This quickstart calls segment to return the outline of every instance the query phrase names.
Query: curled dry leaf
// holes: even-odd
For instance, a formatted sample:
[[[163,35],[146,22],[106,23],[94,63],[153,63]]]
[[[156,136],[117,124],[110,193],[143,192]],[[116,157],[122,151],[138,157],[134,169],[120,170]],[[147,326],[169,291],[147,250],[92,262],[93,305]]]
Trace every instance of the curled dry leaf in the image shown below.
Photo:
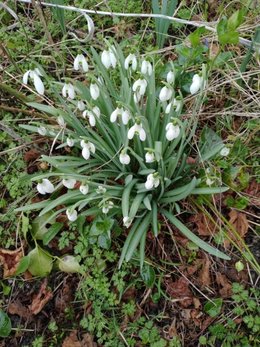
[[[38,150],[32,149],[28,151],[24,154],[24,159],[26,162],[30,162],[35,160],[39,158],[40,156],[40,152],[36,151]]]
[[[197,227],[198,234],[201,236],[212,236],[217,230],[217,229],[213,222],[208,219],[205,214],[201,213],[197,213],[196,215],[192,216],[191,215],[190,221],[194,223]]]
[[[186,307],[190,306],[193,302],[192,297],[193,299],[193,295],[189,287],[189,283],[184,277],[180,277],[177,281],[173,282],[174,281],[167,281],[166,284],[166,291],[170,296],[171,298],[175,300],[180,301],[181,306]]]
[[[8,306],[8,313],[12,315],[17,315],[26,320],[30,318],[31,314],[30,310],[26,307],[18,300],[13,302]]]
[[[222,298],[227,298],[231,296],[232,294],[232,286],[231,284],[225,275],[220,273],[221,272],[217,272],[216,274],[216,278],[217,284],[221,287],[219,290],[219,292]]]
[[[22,257],[23,257],[22,247],[19,248],[15,250],[4,249],[0,249],[0,262],[3,266],[4,270],[3,278],[9,277],[15,274],[18,266]]]
[[[232,210],[229,214],[230,219],[229,222],[232,225],[236,232],[240,237],[242,239],[244,238],[248,231],[249,226],[247,218],[245,213],[239,212],[235,210]],[[232,229],[231,231],[230,229],[230,238],[236,242],[241,246],[239,247],[243,247],[243,243],[238,238]],[[227,249],[230,245],[230,241],[226,239],[224,242],[224,245]]]
[[[202,268],[199,274],[199,282],[201,285],[202,286],[210,286],[211,282],[210,274],[210,270],[211,262],[208,256],[205,255],[205,260],[206,261],[202,262]]]
[[[52,299],[53,295],[51,291],[47,288],[47,279],[45,279],[42,283],[39,292],[34,297],[32,302],[29,308],[32,314],[37,315],[50,300]]]

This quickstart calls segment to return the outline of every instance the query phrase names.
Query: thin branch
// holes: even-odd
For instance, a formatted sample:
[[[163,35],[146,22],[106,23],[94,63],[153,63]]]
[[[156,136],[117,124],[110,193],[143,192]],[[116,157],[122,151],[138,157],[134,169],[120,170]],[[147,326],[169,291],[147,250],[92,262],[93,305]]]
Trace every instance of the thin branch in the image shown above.
[[[50,3],[39,1],[35,1],[35,3],[39,3],[44,6],[59,8],[66,10],[78,12],[98,15],[102,15],[116,17],[114,16],[121,17],[125,17],[148,18],[158,18],[168,20],[179,23],[183,24],[190,25],[197,27],[204,27],[208,30],[212,32],[216,33],[216,22],[210,23],[199,21],[191,21],[170,16],[159,14],[149,14],[125,13],[115,12],[101,11],[91,10],[78,8],[73,6],[69,6],[61,5]],[[241,37],[239,37],[239,43],[247,47],[251,47],[252,41]],[[17,0],[17,1],[30,4],[32,3],[32,0]]]

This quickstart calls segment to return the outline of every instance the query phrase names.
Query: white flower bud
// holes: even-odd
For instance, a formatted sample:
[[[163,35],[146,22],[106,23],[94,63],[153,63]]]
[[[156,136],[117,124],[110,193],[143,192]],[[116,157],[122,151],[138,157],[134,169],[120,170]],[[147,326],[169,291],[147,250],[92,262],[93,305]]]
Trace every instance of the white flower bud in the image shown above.
[[[135,55],[133,54],[129,54],[125,60],[124,65],[125,69],[128,70],[130,66],[132,70],[135,71],[136,71],[137,65],[137,60]]]
[[[224,157],[228,156],[230,152],[230,149],[227,147],[223,147],[220,152],[220,155]]]
[[[75,210],[67,209],[66,212],[67,217],[69,220],[69,221],[73,222],[77,220],[77,211]]]
[[[167,74],[166,80],[167,78],[167,83],[172,84],[174,83],[175,79],[175,75],[173,71],[169,71]]]
[[[129,228],[132,223],[133,219],[128,216],[127,216],[123,218],[123,223],[125,227]]]
[[[70,178],[66,179],[64,179],[63,178],[62,183],[66,188],[70,189],[73,189],[76,183],[76,179]]]
[[[146,163],[153,163],[155,160],[155,156],[153,152],[147,152],[145,155],[145,159]]]
[[[203,84],[203,76],[202,78],[199,74],[195,74],[193,77],[191,86],[190,87],[190,93],[193,95],[197,93],[201,88]]]
[[[119,157],[120,163],[124,165],[128,165],[129,164],[131,159],[130,160],[130,156],[126,153],[122,152]]]
[[[172,96],[173,92],[172,89],[169,88],[165,86],[161,89],[159,96],[160,101],[163,102],[169,100]]]
[[[91,83],[90,88],[90,94],[93,100],[99,99],[98,98],[100,94],[100,91],[98,85],[94,83]]]
[[[42,179],[42,182],[37,184],[37,189],[39,193],[43,195],[52,193],[55,189],[53,184],[47,179]]]
[[[74,140],[72,138],[68,137],[66,141],[67,145],[67,146],[72,147],[74,146]]]
[[[74,60],[74,70],[78,71],[79,70],[81,69],[83,72],[88,72],[89,69],[87,61],[83,54],[78,54]]]
[[[168,141],[172,141],[172,140],[177,138],[180,134],[180,129],[179,125],[175,125],[171,123],[168,123],[166,126],[166,137]]]
[[[79,188],[80,192],[84,195],[88,194],[89,190],[89,186],[86,184],[81,184]]]

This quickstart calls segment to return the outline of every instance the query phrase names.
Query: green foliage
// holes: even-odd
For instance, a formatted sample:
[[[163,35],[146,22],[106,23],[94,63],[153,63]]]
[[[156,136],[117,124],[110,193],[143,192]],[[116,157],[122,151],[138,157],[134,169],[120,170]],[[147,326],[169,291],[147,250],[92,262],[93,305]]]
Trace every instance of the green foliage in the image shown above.
[[[217,26],[217,31],[219,43],[223,45],[228,44],[237,44],[239,41],[239,34],[237,30],[236,29],[241,25],[244,20],[245,10],[241,10],[243,9],[237,11],[229,18],[228,19],[225,17],[220,20]]]
[[[212,317],[215,317],[220,314],[222,308],[223,300],[221,298],[217,298],[210,301],[208,301],[204,306],[204,311],[209,315]]]
[[[11,331],[11,323],[10,319],[6,313],[4,311],[0,310],[0,337],[5,337],[9,336],[9,335]]]
[[[119,45],[116,44],[110,48],[117,60],[117,70],[107,70],[103,64],[97,51],[92,48],[93,63],[95,76],[90,74],[99,91],[98,96],[93,98],[89,88],[79,81],[74,83],[79,100],[85,102],[87,111],[98,107],[101,115],[96,117],[94,126],[71,111],[76,107],[76,100],[67,101],[59,97],[55,89],[52,96],[56,101],[55,107],[42,104],[30,103],[32,107],[49,114],[55,119],[59,115],[67,126],[60,130],[55,126],[45,124],[48,137],[55,137],[60,143],[59,149],[65,147],[64,139],[68,137],[72,139],[75,145],[70,156],[63,155],[55,156],[45,156],[41,158],[52,166],[52,172],[36,175],[33,180],[71,178],[88,185],[89,192],[85,195],[76,189],[60,195],[60,185],[47,201],[17,209],[23,211],[45,207],[40,213],[40,217],[50,212],[58,214],[56,207],[66,205],[67,214],[79,212],[82,217],[104,214],[114,217],[122,217],[126,226],[132,225],[122,251],[119,266],[125,261],[129,261],[138,249],[141,269],[145,259],[145,243],[147,230],[152,224],[154,235],[158,234],[157,213],[162,213],[176,225],[182,233],[198,246],[215,255],[227,259],[228,257],[201,240],[180,223],[171,213],[180,213],[178,202],[193,194],[210,194],[224,192],[227,187],[205,187],[200,179],[196,177],[196,166],[191,167],[186,160],[192,149],[190,141],[196,127],[196,120],[182,120],[181,113],[183,105],[182,98],[169,83],[163,88],[169,88],[171,94],[169,102],[179,100],[179,107],[166,112],[167,103],[161,99],[157,71],[153,69],[149,75],[144,73],[138,81],[145,84],[146,99],[132,92],[133,85],[140,75],[124,68],[124,55]],[[223,147],[222,139],[209,129],[204,129],[199,146],[200,155],[197,161],[197,170],[218,153]],[[90,243],[97,243],[105,249],[111,246],[111,232],[112,224],[108,227],[101,226],[103,222],[97,219],[92,226],[88,235]],[[190,74],[185,74],[186,63],[174,66],[169,64],[163,74],[172,69],[176,86],[186,77],[191,84]],[[120,114],[116,122],[109,120],[118,108],[127,110],[132,127],[123,123]],[[174,124],[179,133],[170,143],[165,136],[167,126]],[[45,245],[58,232],[60,225],[54,225],[45,237]],[[141,127],[146,139],[137,138],[138,131],[133,132],[133,141],[129,134],[137,126]],[[84,158],[82,147],[86,145],[91,147],[91,158]],[[22,127],[34,132],[38,130],[39,122],[34,125],[23,125]],[[145,158],[146,151],[153,153],[154,159],[152,163],[147,162]],[[149,177],[158,183],[150,188],[145,187]],[[132,161],[126,165],[121,161],[121,155],[127,155]],[[206,71],[204,65],[202,78],[206,81]],[[199,107],[203,100],[199,96],[197,102]],[[78,155],[81,147],[83,157]],[[96,78],[102,76],[102,82]]]

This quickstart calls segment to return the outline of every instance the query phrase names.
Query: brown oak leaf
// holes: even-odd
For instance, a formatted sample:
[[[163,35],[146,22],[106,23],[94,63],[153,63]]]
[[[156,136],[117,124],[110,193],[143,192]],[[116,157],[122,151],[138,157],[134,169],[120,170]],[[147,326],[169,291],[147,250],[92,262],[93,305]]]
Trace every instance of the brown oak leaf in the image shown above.
[[[238,238],[236,235],[236,232],[240,237],[242,239],[244,238],[248,231],[249,226],[247,218],[245,213],[239,212],[235,210],[231,210],[229,214],[230,219],[229,222],[235,230],[235,234],[233,230],[230,230],[230,234],[229,235],[231,239],[235,241],[242,247],[243,247],[243,243]],[[227,249],[230,245],[230,240],[226,239],[224,242],[224,245]]]
[[[50,300],[52,299],[53,295],[51,291],[47,288],[47,279],[45,279],[42,283],[39,291],[34,297],[32,302],[29,308],[32,314],[37,315]]]
[[[216,227],[212,221],[211,222],[207,216],[203,213],[197,213],[196,215],[192,216],[191,215],[190,221],[194,223],[197,227],[198,234],[201,236],[213,236],[216,231]]]

